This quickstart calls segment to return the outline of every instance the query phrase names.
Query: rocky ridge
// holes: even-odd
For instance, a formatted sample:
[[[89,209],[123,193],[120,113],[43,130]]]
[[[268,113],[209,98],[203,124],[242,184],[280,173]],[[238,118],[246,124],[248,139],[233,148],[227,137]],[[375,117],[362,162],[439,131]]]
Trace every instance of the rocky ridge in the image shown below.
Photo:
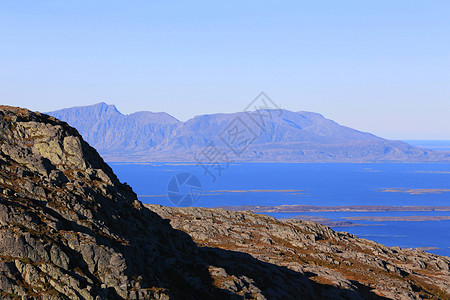
[[[404,252],[335,232],[328,228],[314,223],[298,221],[281,223],[271,218],[246,212],[231,212],[220,210],[166,208],[157,206],[146,208],[128,185],[122,184],[94,149],[88,145],[74,128],[50,116],[18,108],[0,106],[0,298],[5,299],[209,299],[365,299],[402,298],[413,299],[426,298],[435,299],[449,297],[449,259],[421,252]],[[350,272],[368,264],[356,264],[360,256],[367,260],[373,259],[371,265],[377,276],[394,280],[392,284],[372,285]],[[341,240],[350,242],[342,247]],[[307,246],[307,252],[299,251]]]
[[[345,293],[349,291],[367,292],[366,297],[378,299],[450,299],[450,259],[416,250],[404,250],[397,247],[387,247],[369,240],[359,238],[349,233],[334,231],[328,227],[313,222],[294,219],[279,221],[272,217],[247,211],[239,212],[220,209],[163,207],[158,205],[145,205],[150,209],[171,222],[172,226],[189,234],[199,246],[219,248],[247,253],[258,260],[289,269],[304,275],[315,283],[332,285],[342,293],[340,297],[346,298]],[[325,299],[331,299],[339,294],[334,290],[330,295],[322,294]],[[226,282],[222,285],[230,284]]]

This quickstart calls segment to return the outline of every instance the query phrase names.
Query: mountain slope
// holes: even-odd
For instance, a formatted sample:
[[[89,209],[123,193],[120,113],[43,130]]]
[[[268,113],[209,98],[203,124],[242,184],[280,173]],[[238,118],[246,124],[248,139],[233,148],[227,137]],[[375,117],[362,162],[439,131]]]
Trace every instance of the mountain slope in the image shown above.
[[[84,141],[75,129],[52,117],[18,108],[0,106],[0,295],[2,299],[242,299],[353,299],[418,298],[443,299],[449,295],[449,259],[426,253],[395,250],[346,234],[339,234],[324,226],[309,222],[296,221],[283,223],[269,217],[246,213],[199,209],[172,209],[160,207],[144,207],[130,187],[121,183],[95,150]],[[357,276],[362,267],[370,266],[373,276],[387,280],[381,285]],[[171,219],[175,229],[162,217]]]
[[[212,143],[220,153],[225,153],[229,161],[280,162],[407,162],[450,161],[450,153],[441,153],[414,147],[402,142],[387,140],[337,124],[319,114],[308,112],[294,112],[283,110],[260,110],[251,114],[243,113],[203,115],[195,117],[185,122],[181,122],[164,113],[141,112],[129,115],[122,115],[114,106],[102,103],[91,106],[70,108],[49,113],[51,115],[67,122],[79,130],[83,137],[100,152],[107,161],[203,161],[202,151]],[[247,142],[244,147],[235,145],[236,139],[232,135],[234,130],[245,133],[238,137]]]
[[[55,117],[64,121],[75,127],[81,132],[83,136],[93,147],[102,151],[107,148],[110,151],[134,151],[145,150],[158,144],[164,140],[166,134],[171,132],[173,127],[180,122],[174,118],[165,113],[140,112],[129,115],[123,115],[112,105],[108,105],[104,103],[100,103],[92,106],[68,108],[50,114]]]

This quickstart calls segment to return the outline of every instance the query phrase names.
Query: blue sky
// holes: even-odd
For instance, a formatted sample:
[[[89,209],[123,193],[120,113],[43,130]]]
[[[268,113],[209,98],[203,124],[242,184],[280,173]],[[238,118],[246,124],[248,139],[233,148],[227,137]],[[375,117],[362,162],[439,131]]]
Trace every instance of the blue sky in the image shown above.
[[[0,1],[0,94],[3,104],[27,107],[33,110],[48,111],[71,106],[95,104],[102,101],[116,105],[121,112],[130,113],[141,110],[166,111],[183,121],[197,114],[241,111],[260,91],[264,91],[283,108],[295,111],[304,110],[318,112],[342,124],[388,138],[401,139],[450,139],[450,1],[182,1],[148,1]]]

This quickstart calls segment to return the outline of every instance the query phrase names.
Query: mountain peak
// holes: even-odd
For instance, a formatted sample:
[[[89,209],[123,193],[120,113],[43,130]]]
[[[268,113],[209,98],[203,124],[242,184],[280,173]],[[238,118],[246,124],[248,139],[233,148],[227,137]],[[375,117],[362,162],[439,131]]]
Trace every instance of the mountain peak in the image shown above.
[[[106,103],[104,102],[101,102],[97,103],[90,106],[110,106]]]
[[[140,111],[128,115],[128,117],[138,120],[139,120],[144,123],[148,123],[148,122],[152,123],[165,124],[173,124],[180,123],[180,121],[166,112],[156,112],[144,111]]]
[[[103,113],[116,113],[121,114],[114,104],[108,104],[104,102],[99,102],[99,103],[89,106],[85,106],[85,108],[91,108],[91,109],[99,111]],[[77,108],[83,108],[81,107],[83,106],[79,107]]]

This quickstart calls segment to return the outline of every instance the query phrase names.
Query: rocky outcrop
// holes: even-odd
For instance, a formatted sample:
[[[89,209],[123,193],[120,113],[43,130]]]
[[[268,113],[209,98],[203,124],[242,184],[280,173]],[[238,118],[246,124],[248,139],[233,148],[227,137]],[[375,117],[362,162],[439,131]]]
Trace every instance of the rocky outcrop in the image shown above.
[[[448,259],[420,252],[401,252],[339,233],[314,223],[295,221],[280,223],[269,217],[219,210],[186,209],[182,210],[159,207],[146,208],[129,186],[121,183],[95,150],[84,141],[75,129],[52,117],[18,108],[0,106],[0,298],[5,299],[287,299],[310,299],[319,298],[346,299],[411,297],[446,298],[448,291]],[[369,266],[381,278],[392,278],[394,283],[382,282],[373,286],[357,275],[365,275],[366,270],[356,271]]]
[[[397,247],[392,248],[364,239],[360,239],[351,234],[336,232],[328,227],[312,222],[294,219],[279,221],[269,216],[259,215],[249,211],[239,212],[216,209],[163,207],[158,205],[145,205],[162,217],[171,221],[172,226],[189,234],[200,246],[248,253],[255,259],[292,270],[310,279],[310,284],[327,284],[330,290],[322,289],[320,296],[326,299],[337,297],[358,297],[400,299],[450,299],[450,259],[416,250],[403,250]],[[231,282],[222,282],[224,286]]]
[[[130,187],[120,183],[109,167],[105,164],[96,151],[83,140],[76,130],[66,124],[51,117],[17,108],[0,107],[0,288],[3,298],[12,298],[26,296],[45,299],[131,299],[146,298],[159,299],[184,293],[204,295],[214,293],[214,289],[193,281],[208,275],[206,268],[194,269],[197,248],[188,237],[172,228],[158,216],[143,207]]]

